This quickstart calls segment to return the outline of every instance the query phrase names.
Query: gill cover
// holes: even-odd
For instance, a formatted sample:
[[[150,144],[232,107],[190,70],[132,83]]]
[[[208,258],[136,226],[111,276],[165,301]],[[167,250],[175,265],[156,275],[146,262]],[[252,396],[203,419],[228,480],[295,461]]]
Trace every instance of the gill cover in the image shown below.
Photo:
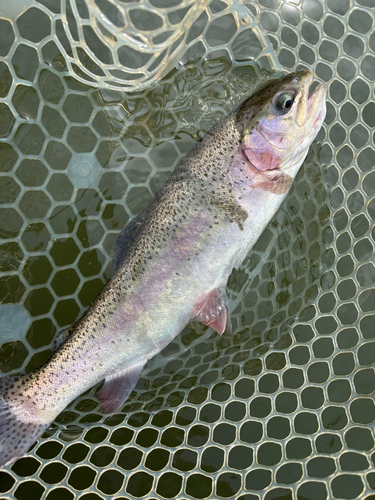
[[[293,155],[294,150],[300,146],[307,134],[307,129],[312,127],[313,123],[308,116],[309,106],[308,92],[312,79],[311,71],[304,70],[286,76],[278,80],[272,81],[262,88],[242,104],[237,112],[237,128],[241,135],[243,152],[252,165],[259,170],[263,171],[281,168],[288,158]]]

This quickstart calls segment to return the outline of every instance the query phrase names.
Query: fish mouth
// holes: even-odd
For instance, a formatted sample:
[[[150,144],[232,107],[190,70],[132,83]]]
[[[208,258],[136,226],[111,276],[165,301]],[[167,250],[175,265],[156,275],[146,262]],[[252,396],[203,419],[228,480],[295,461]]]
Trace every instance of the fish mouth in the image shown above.
[[[313,76],[311,70],[303,70],[296,73],[296,77],[299,79],[300,95],[301,95],[297,110],[296,117],[297,124],[301,127],[311,123],[314,125],[318,122],[322,121],[322,116],[325,117],[325,109],[326,89],[323,84],[318,84],[309,97]]]
[[[318,112],[318,117],[317,115],[315,122],[321,118],[321,115],[324,115],[323,118],[324,120],[326,110],[326,88],[324,84],[320,83],[314,90],[311,95],[308,101],[308,108],[310,113],[312,108],[316,108]]]
[[[301,127],[305,126],[312,121],[314,122],[319,110],[323,108],[323,101],[325,98],[325,89],[324,85],[320,84],[316,87],[309,97],[311,85],[313,80],[313,76],[310,70],[306,69],[298,71],[295,75],[298,82],[300,97],[295,118],[298,126]]]

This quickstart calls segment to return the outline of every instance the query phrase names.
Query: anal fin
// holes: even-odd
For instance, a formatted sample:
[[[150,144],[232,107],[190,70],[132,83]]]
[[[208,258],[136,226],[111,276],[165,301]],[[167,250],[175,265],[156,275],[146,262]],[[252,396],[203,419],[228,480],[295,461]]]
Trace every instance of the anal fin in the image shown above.
[[[141,364],[133,365],[132,366],[105,378],[105,382],[101,390],[94,395],[100,400],[101,410],[105,413],[112,413],[118,410],[128,398],[138,380],[144,365],[144,363]]]
[[[221,335],[225,332],[231,334],[230,312],[227,304],[226,295],[224,290],[215,289],[210,292],[198,300],[193,312],[193,317],[197,316],[198,321],[208,326]]]

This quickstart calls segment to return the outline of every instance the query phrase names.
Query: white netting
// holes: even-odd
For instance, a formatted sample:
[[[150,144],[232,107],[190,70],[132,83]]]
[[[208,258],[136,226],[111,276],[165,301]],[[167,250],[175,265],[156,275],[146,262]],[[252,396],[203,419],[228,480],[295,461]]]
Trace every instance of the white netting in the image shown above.
[[[49,358],[55,332],[74,322],[102,287],[111,246],[120,229],[146,206],[178,162],[201,135],[270,72],[307,67],[328,86],[327,119],[315,145],[283,205],[240,270],[232,274],[228,285],[235,335],[220,338],[194,322],[148,366],[131,397],[119,414],[104,418],[90,392],[75,400],[28,455],[0,473],[0,494],[9,499],[37,499],[232,498],[238,500],[373,499],[375,494],[374,451],[375,330],[374,203],[374,161],[375,3],[371,0],[326,0],[234,2],[213,0],[198,12],[181,45],[189,48],[171,64],[172,71],[160,85],[125,95],[109,88],[116,80],[94,72],[110,70],[105,63],[95,64],[82,28],[75,39],[68,9],[69,4],[94,31],[100,8],[113,24],[109,9],[116,4],[127,11],[146,4],[162,15],[162,6],[153,2],[96,2],[86,22],[81,2],[0,2],[0,336],[0,369],[4,374],[37,367]],[[109,84],[103,91],[89,85],[87,77]],[[86,50],[80,67],[73,65],[73,55],[78,58]]]
[[[61,20],[64,31],[62,32],[59,24],[55,24],[56,33],[60,40],[64,56],[70,70],[81,81],[88,82],[96,86],[115,89],[141,89],[160,79],[176,64],[178,58],[187,47],[187,39],[190,27],[203,10],[209,0],[145,0],[134,2],[118,0],[61,0]],[[202,24],[202,18],[196,24]],[[64,44],[65,35],[68,42]]]

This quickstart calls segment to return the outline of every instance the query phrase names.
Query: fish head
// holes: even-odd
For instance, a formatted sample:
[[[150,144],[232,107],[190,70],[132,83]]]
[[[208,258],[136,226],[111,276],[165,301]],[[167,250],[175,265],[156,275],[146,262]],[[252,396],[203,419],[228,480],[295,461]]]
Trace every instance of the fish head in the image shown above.
[[[296,165],[300,165],[305,157],[310,146],[320,129],[326,114],[326,90],[324,85],[319,84],[309,97],[310,88],[312,81],[312,73],[308,70],[302,70],[271,81],[246,100],[238,109],[236,115],[236,126],[241,138],[243,152],[252,165],[259,170],[287,170]]]

